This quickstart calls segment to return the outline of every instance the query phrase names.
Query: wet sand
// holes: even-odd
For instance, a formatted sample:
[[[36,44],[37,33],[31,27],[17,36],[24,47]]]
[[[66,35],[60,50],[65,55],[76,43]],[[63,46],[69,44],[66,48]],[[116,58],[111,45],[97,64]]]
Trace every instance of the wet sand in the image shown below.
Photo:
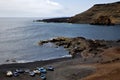
[[[40,61],[27,63],[22,63],[10,64],[0,65],[0,80],[22,80],[20,79],[25,80],[41,80],[39,75],[37,75],[34,77],[32,77],[25,73],[20,75],[21,76],[15,77],[6,77],[6,71],[10,70],[13,71],[16,69],[30,69],[32,70],[36,68],[37,67],[43,67],[41,66],[47,67],[49,65],[53,66],[55,69],[55,71],[49,72],[48,70],[47,75],[47,80],[68,80],[70,77],[69,76],[73,75],[73,78],[75,77],[74,75],[78,75],[76,76],[80,75],[79,78],[85,77],[86,76],[94,72],[96,70],[94,70],[95,68],[90,66],[82,65],[80,64],[90,63],[90,64],[95,62],[89,62],[89,60],[84,62],[84,60],[79,58],[73,58],[75,59],[69,58],[60,58],[62,59],[57,59],[44,61]]]

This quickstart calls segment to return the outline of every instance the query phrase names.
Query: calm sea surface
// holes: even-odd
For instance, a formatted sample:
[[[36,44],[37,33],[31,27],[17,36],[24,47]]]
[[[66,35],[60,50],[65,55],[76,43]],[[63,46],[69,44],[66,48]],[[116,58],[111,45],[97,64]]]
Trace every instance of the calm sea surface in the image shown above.
[[[91,39],[99,39],[112,40],[116,40],[120,39],[120,25],[112,26],[106,27],[108,26],[98,26],[86,24],[77,24],[59,23],[46,23],[34,22],[32,21],[38,19],[36,18],[0,18],[0,64],[7,63],[6,60],[10,60],[11,63],[14,59],[15,60],[18,62],[27,62],[43,60],[57,58],[63,57],[67,55],[68,55],[68,53],[65,49],[61,47],[59,48],[55,48],[55,45],[51,44],[43,45],[44,46],[39,46],[38,43],[40,40],[45,40],[50,39],[61,36],[68,37],[77,37],[79,36]]]

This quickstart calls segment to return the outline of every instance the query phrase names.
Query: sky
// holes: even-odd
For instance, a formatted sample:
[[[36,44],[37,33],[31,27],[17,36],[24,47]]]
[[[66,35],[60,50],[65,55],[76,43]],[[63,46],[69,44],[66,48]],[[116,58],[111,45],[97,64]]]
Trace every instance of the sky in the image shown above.
[[[74,16],[74,15],[82,12],[85,11],[91,7],[95,4],[97,4],[110,3],[120,1],[118,0],[0,0],[0,17],[63,17]]]

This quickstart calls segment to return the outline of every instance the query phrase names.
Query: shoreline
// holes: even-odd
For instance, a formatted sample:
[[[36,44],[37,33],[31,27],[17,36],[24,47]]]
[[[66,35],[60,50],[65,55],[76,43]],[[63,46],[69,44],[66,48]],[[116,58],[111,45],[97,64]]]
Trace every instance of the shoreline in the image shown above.
[[[67,60],[73,59],[71,57],[57,58],[56,59],[50,59],[50,60],[41,60],[41,61],[25,62],[25,63],[10,63],[10,64],[2,64],[0,65],[0,71],[5,71],[6,69],[4,69],[6,67],[7,69],[12,69],[12,68],[15,69],[15,66],[16,66],[16,68],[29,68],[30,67],[32,68],[32,66],[36,65],[36,68],[37,66],[44,66],[49,64],[56,63],[56,62],[66,61]],[[32,66],[28,66],[32,64]],[[11,68],[11,67],[13,67]],[[10,68],[9,68],[10,67]]]
[[[92,58],[94,57],[87,58],[85,61],[84,58],[78,58],[62,58],[50,60],[44,61],[39,61],[26,63],[22,63],[8,64],[0,65],[0,80],[22,80],[20,79],[25,80],[41,80],[39,76],[37,75],[34,77],[29,76],[29,74],[24,73],[17,77],[7,77],[5,76],[6,72],[6,71],[10,70],[13,71],[17,69],[28,69],[32,70],[36,68],[37,67],[42,67],[53,66],[55,69],[55,71],[48,71],[46,75],[47,79],[48,80],[75,80],[79,79],[88,80],[98,80],[96,79],[83,79],[86,78],[87,76],[94,75],[96,73],[97,75],[99,71],[98,69],[96,69],[100,67],[100,71],[102,69],[104,69],[103,67],[105,67],[105,70],[109,70],[107,69],[106,68],[110,68],[112,67],[112,70],[110,69],[111,70],[109,71],[113,71],[114,68],[116,71],[116,67],[119,71],[120,67],[120,60],[114,61],[116,62],[105,63],[101,63],[97,62],[98,58],[99,57]],[[118,79],[117,79],[115,80],[120,80]],[[106,78],[105,80],[107,80]]]
[[[120,41],[112,41],[100,40],[96,40],[86,39],[82,37],[70,38],[60,37],[51,40],[43,41],[40,42],[39,45],[42,45],[49,42],[54,43],[57,47],[61,46],[68,50],[72,57],[57,58],[57,59],[39,61],[24,63],[20,63],[6,64],[0,65],[0,80],[29,80],[41,80],[40,77],[40,75],[36,75],[33,77],[32,77],[27,73],[19,74],[21,75],[17,77],[11,76],[13,77],[6,77],[6,71],[14,71],[17,69],[29,69],[32,71],[38,67],[43,67],[47,68],[48,66],[52,66],[56,69],[53,71],[47,71],[46,76],[47,80],[80,80],[78,79],[87,80],[94,80],[107,78],[105,80],[111,79],[114,80],[119,80],[120,63]],[[114,71],[116,71],[112,77],[110,74]],[[104,78],[99,78],[101,77],[96,75],[102,75],[100,76]],[[105,73],[102,72],[105,71]],[[101,74],[98,73],[101,72]],[[92,78],[90,77],[93,76]],[[116,70],[119,70],[117,71]]]
[[[100,56],[102,52],[106,49],[113,47],[119,47],[120,45],[120,40],[99,40],[87,39],[83,37],[76,37],[72,38],[64,37],[59,37],[55,38],[52,38],[54,39],[40,41],[39,44],[40,46],[45,44],[48,43],[52,43],[56,45],[58,47],[62,46],[63,47],[68,51],[69,51],[69,54],[72,55],[73,59],[75,57],[81,56],[79,57],[85,57],[96,56]]]
[[[81,58],[58,58],[60,59],[55,59],[44,61],[39,61],[26,63],[22,63],[6,64],[0,65],[0,80],[22,80],[20,79],[25,80],[29,80],[27,79],[34,80],[41,80],[39,76],[37,75],[34,77],[29,76],[28,73],[26,76],[26,73],[19,75],[21,76],[15,77],[6,77],[5,75],[7,70],[8,71],[15,71],[17,69],[28,69],[33,70],[38,67],[43,67],[52,66],[56,69],[55,70],[54,72],[49,72],[48,70],[47,75],[47,80],[60,80],[62,77],[61,69],[63,69],[62,72],[64,72],[69,75],[69,74],[72,75],[74,73],[76,73],[76,71],[80,70],[83,72],[79,73],[81,75],[81,79],[82,78],[91,74],[94,72],[95,72],[95,68],[91,66],[82,66],[85,64],[93,64],[97,62],[95,60],[97,59],[90,60],[93,58],[89,58],[87,61],[83,61],[85,60]],[[54,78],[54,73],[56,75],[55,77],[57,78]],[[80,65],[82,67],[77,67]],[[67,70],[71,72],[69,72],[65,71]],[[60,79],[55,79],[58,78]],[[65,80],[67,79],[62,79]]]
[[[27,63],[42,62],[46,61],[45,62],[47,61],[56,60],[63,59],[67,59],[72,57],[72,56],[68,54],[60,57],[48,58],[39,60],[35,60],[34,62],[34,60],[28,61],[21,60],[19,61],[18,59],[18,61],[15,59],[11,59],[7,60],[4,62],[0,64],[1,67],[1,65],[14,64],[21,64],[24,63],[22,64]]]

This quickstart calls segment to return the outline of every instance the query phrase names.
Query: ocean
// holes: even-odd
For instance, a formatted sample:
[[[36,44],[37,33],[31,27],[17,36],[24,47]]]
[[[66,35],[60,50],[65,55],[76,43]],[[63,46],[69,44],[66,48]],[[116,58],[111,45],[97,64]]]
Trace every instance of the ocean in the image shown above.
[[[62,47],[55,48],[57,47],[53,44],[49,44],[51,43],[41,46],[39,46],[38,43],[41,40],[46,40],[51,39],[57,37],[84,37],[89,39],[114,40],[119,40],[120,38],[120,25],[110,26],[101,26],[85,24],[80,24],[62,23],[51,23],[35,22],[32,20],[36,20],[41,18],[0,18],[0,64],[6,64],[16,62],[20,63],[27,62],[31,62],[36,61],[54,59],[56,58],[67,57],[65,56],[70,57],[70,56],[67,50],[66,50]]]

